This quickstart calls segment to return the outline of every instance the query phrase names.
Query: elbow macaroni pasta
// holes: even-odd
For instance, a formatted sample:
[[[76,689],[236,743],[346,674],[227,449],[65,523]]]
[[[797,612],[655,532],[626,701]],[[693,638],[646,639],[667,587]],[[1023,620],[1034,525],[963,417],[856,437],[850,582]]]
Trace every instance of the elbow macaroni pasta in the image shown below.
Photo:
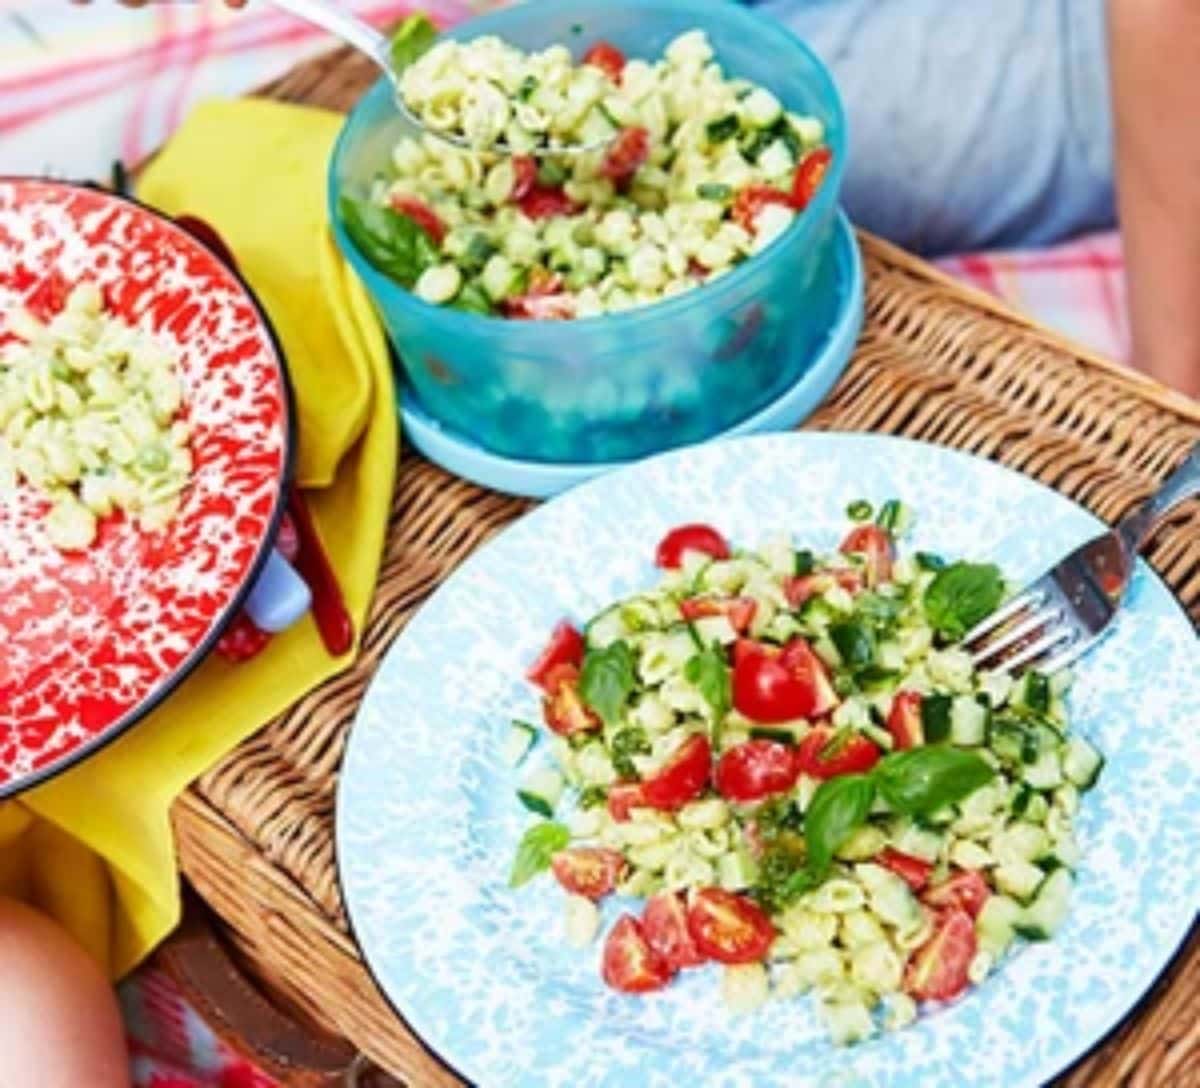
[[[177,360],[159,339],[105,313],[101,292],[95,284],[83,283],[73,288],[62,311],[44,325],[23,310],[10,315],[8,324],[15,338],[0,351],[0,486],[22,480],[44,494],[52,503],[44,524],[50,541],[61,550],[84,550],[94,541],[98,520],[121,510],[136,518],[142,530],[161,530],[174,516],[193,469],[187,424],[178,418],[184,402]]]

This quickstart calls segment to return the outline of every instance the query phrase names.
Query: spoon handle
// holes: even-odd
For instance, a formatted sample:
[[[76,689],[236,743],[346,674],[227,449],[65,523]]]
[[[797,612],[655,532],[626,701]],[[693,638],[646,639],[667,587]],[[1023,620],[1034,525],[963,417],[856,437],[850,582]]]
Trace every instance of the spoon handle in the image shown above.
[[[344,10],[337,4],[323,0],[270,0],[275,6],[328,31],[368,56],[388,75],[392,75],[387,38],[365,22]]]

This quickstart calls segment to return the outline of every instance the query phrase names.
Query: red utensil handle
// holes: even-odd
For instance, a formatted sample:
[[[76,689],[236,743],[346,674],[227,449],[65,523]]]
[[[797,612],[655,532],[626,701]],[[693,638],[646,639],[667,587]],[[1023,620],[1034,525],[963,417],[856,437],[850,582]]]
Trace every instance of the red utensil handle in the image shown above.
[[[323,642],[330,653],[339,656],[351,650],[354,638],[354,628],[335,575],[318,536],[306,503],[300,490],[293,483],[288,492],[288,509],[298,534],[300,546],[294,565],[312,593],[312,613]]]

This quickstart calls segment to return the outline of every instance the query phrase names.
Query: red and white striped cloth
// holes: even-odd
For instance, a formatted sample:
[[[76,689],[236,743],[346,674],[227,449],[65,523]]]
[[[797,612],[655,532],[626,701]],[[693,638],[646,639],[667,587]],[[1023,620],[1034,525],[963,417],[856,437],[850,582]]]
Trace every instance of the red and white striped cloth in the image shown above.
[[[114,160],[137,163],[165,140],[195,103],[206,97],[239,95],[331,44],[323,33],[259,1],[235,12],[213,1],[151,4],[136,10],[105,0],[85,6],[39,0],[0,0],[0,173],[48,173],[71,178],[107,177]],[[942,260],[945,270],[1005,300],[1100,353],[1125,360],[1129,350],[1123,262],[1116,234],[1099,234],[1045,251],[975,254]],[[121,987],[137,1088],[272,1088],[272,1082],[222,1046],[161,972],[146,968]],[[450,24],[504,0],[343,0],[345,5],[381,28],[397,22],[417,6],[441,23]]]

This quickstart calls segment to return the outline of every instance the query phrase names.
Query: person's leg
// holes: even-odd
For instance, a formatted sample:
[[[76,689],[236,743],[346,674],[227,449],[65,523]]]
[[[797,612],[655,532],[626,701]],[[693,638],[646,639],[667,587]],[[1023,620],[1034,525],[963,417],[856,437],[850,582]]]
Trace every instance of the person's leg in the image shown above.
[[[12,900],[0,899],[0,1088],[128,1088],[130,1081],[121,1023],[114,993],[98,967],[60,927],[46,917]]]
[[[843,200],[854,221],[920,253],[935,254],[991,246],[1040,245],[1115,222],[1104,0],[788,0],[748,0],[754,7],[786,23],[827,62],[840,88],[849,118],[850,158]]]

